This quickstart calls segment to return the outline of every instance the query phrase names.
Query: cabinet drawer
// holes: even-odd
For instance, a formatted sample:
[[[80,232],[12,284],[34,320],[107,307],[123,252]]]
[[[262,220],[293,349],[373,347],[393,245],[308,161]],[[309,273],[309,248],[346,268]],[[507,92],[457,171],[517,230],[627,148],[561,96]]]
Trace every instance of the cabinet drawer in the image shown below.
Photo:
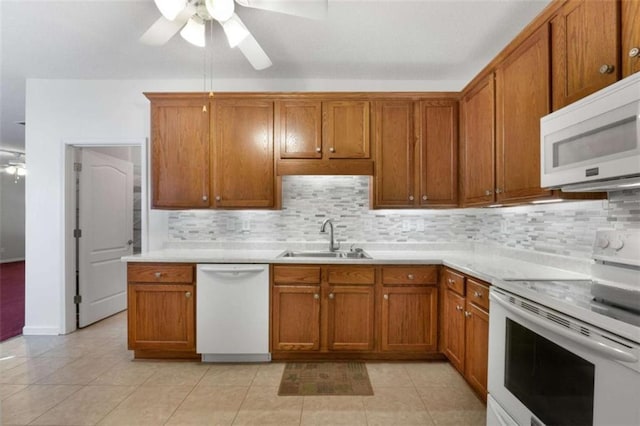
[[[194,267],[192,264],[128,264],[128,282],[167,283],[193,283],[194,279],[193,275]]]
[[[467,277],[467,300],[479,307],[480,307],[488,311],[489,309],[489,302],[488,298],[489,292],[489,287],[483,283]]]
[[[437,283],[438,273],[438,266],[428,266],[422,267],[410,266],[408,267],[384,267],[382,270],[382,280],[384,285],[432,285]]]
[[[464,283],[464,276],[453,271],[449,269],[445,269],[444,274],[444,282],[447,288],[448,288],[463,296],[464,296],[464,288],[465,290]]]
[[[275,266],[273,270],[273,280],[275,284],[319,284],[321,276],[320,267],[310,266]]]
[[[328,284],[344,284],[351,285],[355,284],[372,285],[375,283],[375,268],[371,267],[336,266],[332,266],[328,268]]]

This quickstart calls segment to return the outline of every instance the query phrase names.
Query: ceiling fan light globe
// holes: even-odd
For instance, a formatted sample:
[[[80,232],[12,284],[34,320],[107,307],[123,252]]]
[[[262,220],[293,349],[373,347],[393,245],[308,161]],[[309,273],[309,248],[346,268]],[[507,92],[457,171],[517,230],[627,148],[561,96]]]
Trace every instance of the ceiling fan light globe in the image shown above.
[[[178,15],[187,5],[187,0],[154,0],[157,7],[163,16],[168,20],[173,21]]]
[[[234,12],[234,0],[205,0],[205,5],[208,12],[210,16],[220,22],[224,22],[228,20],[233,16]]]
[[[222,25],[230,47],[234,48],[237,46],[249,36],[249,32],[243,24],[237,19],[235,13],[229,20],[225,21]]]
[[[199,47],[205,47],[205,25],[203,22],[199,22],[192,18],[190,18],[187,23],[180,32],[181,37],[187,41],[192,44]]]

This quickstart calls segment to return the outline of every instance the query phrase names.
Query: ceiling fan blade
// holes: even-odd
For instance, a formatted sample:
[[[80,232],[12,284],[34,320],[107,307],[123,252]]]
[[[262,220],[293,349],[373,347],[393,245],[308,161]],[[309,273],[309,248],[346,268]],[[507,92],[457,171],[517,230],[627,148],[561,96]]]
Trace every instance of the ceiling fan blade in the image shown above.
[[[140,37],[140,42],[145,44],[158,46],[167,43],[187,22],[195,13],[197,10],[188,4],[176,17],[173,21],[169,20],[162,16]]]
[[[256,70],[262,70],[267,68],[271,66],[272,62],[253,36],[254,35],[250,34],[237,46],[242,52],[251,64]]]
[[[237,3],[243,6],[287,14],[312,19],[322,19],[326,18],[328,9],[328,0],[236,0]]]

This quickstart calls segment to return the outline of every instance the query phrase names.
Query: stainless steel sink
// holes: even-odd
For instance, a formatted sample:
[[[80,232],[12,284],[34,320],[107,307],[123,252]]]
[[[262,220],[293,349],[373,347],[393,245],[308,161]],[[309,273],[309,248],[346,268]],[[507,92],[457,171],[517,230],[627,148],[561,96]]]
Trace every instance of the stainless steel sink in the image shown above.
[[[348,251],[336,251],[332,252],[326,251],[293,251],[287,250],[278,256],[278,258],[326,258],[349,259],[372,259],[371,256],[362,250]]]

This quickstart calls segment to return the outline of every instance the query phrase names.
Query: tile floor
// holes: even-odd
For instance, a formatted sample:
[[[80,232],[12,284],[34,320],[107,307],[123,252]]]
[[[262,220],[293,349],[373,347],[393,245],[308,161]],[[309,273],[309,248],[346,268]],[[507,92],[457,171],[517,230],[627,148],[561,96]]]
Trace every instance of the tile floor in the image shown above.
[[[133,361],[131,352],[126,349],[126,313],[121,313],[82,330],[65,336],[31,336],[14,338],[0,344],[0,407],[1,425],[251,425],[485,425],[485,407],[451,366],[443,362],[419,363],[366,363],[375,396],[350,396],[277,397],[277,391],[284,363],[239,365],[206,364],[187,362]]]

